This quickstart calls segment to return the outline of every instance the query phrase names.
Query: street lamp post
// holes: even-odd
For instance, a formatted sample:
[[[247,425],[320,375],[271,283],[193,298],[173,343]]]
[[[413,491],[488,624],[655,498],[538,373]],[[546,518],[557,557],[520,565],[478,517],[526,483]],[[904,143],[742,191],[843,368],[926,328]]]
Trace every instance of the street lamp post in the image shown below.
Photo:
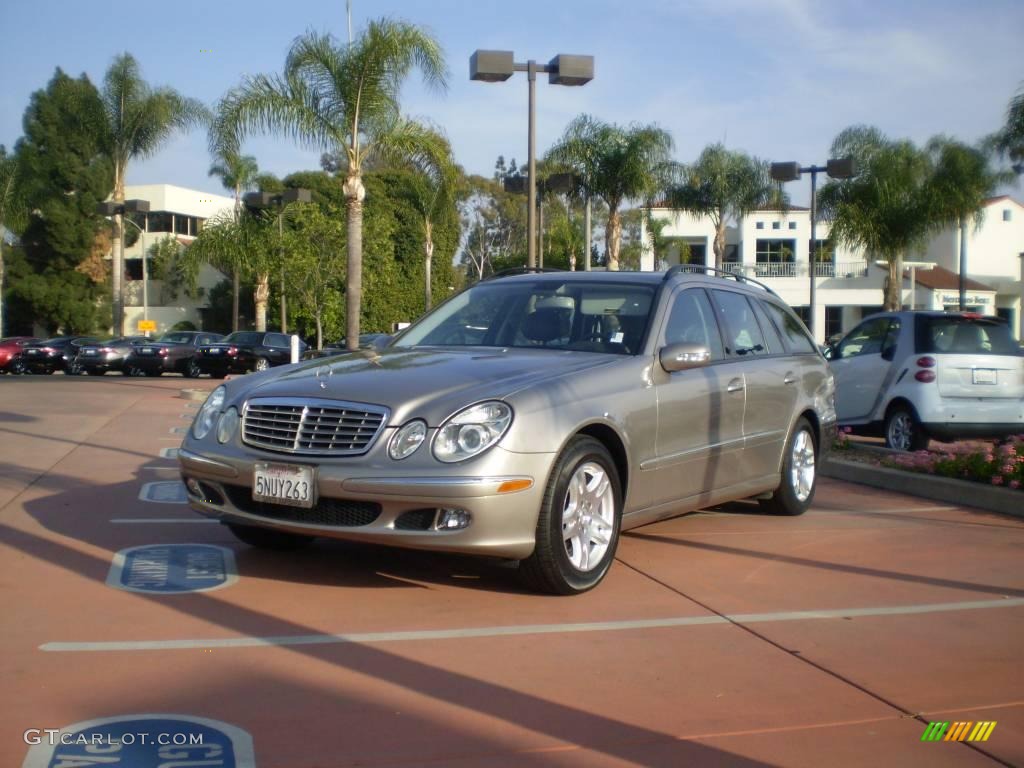
[[[530,60],[524,63],[515,63],[512,51],[478,50],[470,56],[470,79],[485,82],[502,82],[510,78],[516,71],[527,72],[529,88],[528,115],[528,186],[527,217],[528,240],[527,245],[528,267],[533,268],[537,266],[536,255],[537,232],[536,211],[537,189],[536,185],[535,132],[535,86],[537,72],[548,73],[550,84],[581,86],[593,80],[594,60],[592,56],[559,54],[546,65]]]
[[[147,255],[145,235],[145,230],[129,218],[122,216],[122,222],[129,223],[139,231],[142,245],[142,272],[143,294],[143,320],[148,321],[148,274]],[[148,338],[149,332],[148,330],[144,332]]]
[[[113,332],[116,337],[123,336],[123,318],[124,310],[123,279],[125,252],[125,239],[122,231],[120,239],[120,248],[111,254],[112,259],[113,327]],[[113,201],[106,201],[97,205],[96,211],[101,215],[108,217],[120,216],[120,223],[126,220],[124,214],[129,213],[148,213],[150,209],[149,201],[137,199],[131,199],[119,204]]]
[[[855,175],[854,161],[850,158],[828,160],[826,166],[815,166],[801,167],[798,162],[771,163],[771,179],[782,182],[792,181],[800,179],[802,173],[811,173],[811,208],[810,212],[811,228],[811,236],[809,254],[809,324],[813,338],[818,341],[818,334],[816,316],[816,263],[817,241],[816,234],[817,206],[816,201],[817,173],[824,172],[833,179],[845,179]]]

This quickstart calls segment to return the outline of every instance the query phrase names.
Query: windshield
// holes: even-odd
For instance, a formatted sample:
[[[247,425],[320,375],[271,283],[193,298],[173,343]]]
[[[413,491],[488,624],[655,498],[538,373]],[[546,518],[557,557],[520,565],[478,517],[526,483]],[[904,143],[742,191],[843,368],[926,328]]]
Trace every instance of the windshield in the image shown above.
[[[645,336],[653,301],[654,287],[640,284],[570,281],[560,282],[547,279],[536,281],[499,281],[482,283],[456,296],[419,321],[393,343],[395,347],[433,346],[481,346],[572,350],[614,354],[636,354]]]
[[[188,332],[178,332],[176,333],[167,333],[160,337],[159,342],[168,343],[190,343],[192,339],[192,334]]]
[[[1011,335],[1007,324],[994,318],[984,318],[961,315],[933,316],[917,316],[915,345],[918,353],[930,353],[1019,356],[1020,351]]]

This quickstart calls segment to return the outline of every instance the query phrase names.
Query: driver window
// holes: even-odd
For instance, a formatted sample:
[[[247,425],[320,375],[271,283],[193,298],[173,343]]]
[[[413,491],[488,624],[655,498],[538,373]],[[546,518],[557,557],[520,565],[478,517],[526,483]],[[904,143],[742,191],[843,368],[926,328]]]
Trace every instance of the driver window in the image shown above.
[[[698,344],[707,348],[710,352],[712,361],[723,359],[724,353],[719,333],[710,303],[704,291],[700,289],[689,289],[678,294],[674,301],[665,329],[665,344],[687,343]]]
[[[881,354],[885,344],[890,324],[890,318],[884,317],[866,321],[849,334],[839,345],[839,358],[845,358],[873,354]]]

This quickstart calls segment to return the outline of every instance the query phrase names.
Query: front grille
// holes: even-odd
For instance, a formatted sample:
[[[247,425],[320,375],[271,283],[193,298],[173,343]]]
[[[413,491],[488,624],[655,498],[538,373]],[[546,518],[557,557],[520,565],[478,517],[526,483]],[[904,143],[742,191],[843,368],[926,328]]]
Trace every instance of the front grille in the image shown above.
[[[329,400],[286,398],[256,398],[248,402],[244,408],[242,439],[247,444],[270,451],[301,454],[355,455],[366,453],[387,422],[388,411],[385,407]]]
[[[312,508],[301,508],[258,501],[252,498],[252,490],[248,487],[224,484],[224,489],[231,503],[237,508],[245,512],[271,520],[322,525],[337,527],[356,527],[368,525],[374,522],[381,514],[381,505],[377,503],[351,500],[323,498]]]

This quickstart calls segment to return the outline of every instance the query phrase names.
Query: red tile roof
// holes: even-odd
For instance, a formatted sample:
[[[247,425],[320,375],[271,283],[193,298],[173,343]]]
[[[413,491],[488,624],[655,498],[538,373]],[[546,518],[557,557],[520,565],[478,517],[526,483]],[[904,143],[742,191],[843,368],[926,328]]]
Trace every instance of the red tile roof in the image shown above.
[[[942,267],[937,266],[929,270],[917,270],[915,278],[917,284],[935,290],[957,290],[959,286],[959,278],[958,274]],[[996,289],[968,277],[965,281],[965,288],[972,291],[984,291],[995,292]],[[908,280],[911,272],[905,271],[904,276]]]

